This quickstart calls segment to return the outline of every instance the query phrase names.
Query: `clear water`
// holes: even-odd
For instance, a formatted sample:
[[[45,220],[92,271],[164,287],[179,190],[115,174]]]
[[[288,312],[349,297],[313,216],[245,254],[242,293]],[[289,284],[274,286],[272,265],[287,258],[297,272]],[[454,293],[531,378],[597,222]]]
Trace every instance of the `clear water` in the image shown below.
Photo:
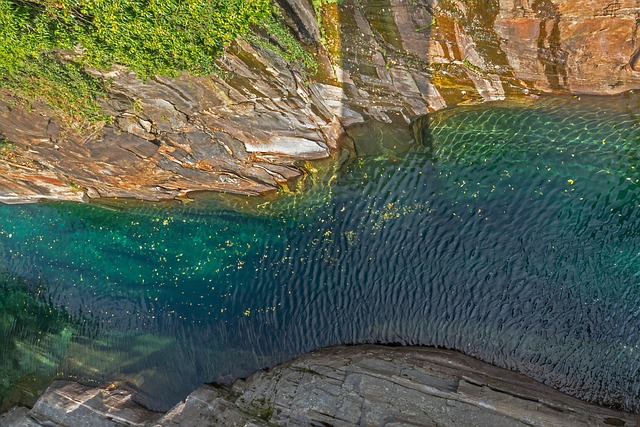
[[[55,376],[96,383],[115,382],[138,389],[137,400],[154,409],[167,409],[203,382],[228,381],[319,347],[342,343],[378,342],[445,346],[525,374],[579,398],[636,411],[640,409],[640,172],[640,103],[633,94],[613,98],[547,99],[532,105],[497,104],[446,111],[432,116],[422,131],[423,142],[398,153],[388,141],[357,141],[370,155],[355,160],[334,179],[302,196],[286,197],[243,214],[203,200],[182,206],[133,203],[98,205],[59,203],[0,207],[0,317],[2,358],[0,391],[4,408],[17,401],[28,401]]]

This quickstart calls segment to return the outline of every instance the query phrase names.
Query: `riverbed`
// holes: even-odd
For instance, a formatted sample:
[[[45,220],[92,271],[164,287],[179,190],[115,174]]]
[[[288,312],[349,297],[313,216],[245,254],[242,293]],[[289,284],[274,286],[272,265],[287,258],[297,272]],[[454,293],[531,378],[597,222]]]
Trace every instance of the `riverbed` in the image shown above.
[[[202,383],[227,382],[315,349],[337,344],[372,343],[437,346],[455,349],[498,366],[515,370],[578,398],[631,411],[640,411],[640,225],[638,218],[640,199],[640,105],[633,93],[614,97],[556,97],[525,103],[493,103],[441,111],[422,121],[419,141],[398,140],[398,134],[378,125],[354,143],[360,155],[298,194],[283,194],[274,201],[249,201],[250,208],[240,209],[242,202],[202,196],[190,203],[147,203],[125,200],[86,204],[57,202],[28,205],[0,205],[0,319],[2,352],[0,392],[3,410],[17,403],[29,404],[53,378],[68,378],[91,384],[118,383],[137,390],[136,400],[154,410],[166,410]]]

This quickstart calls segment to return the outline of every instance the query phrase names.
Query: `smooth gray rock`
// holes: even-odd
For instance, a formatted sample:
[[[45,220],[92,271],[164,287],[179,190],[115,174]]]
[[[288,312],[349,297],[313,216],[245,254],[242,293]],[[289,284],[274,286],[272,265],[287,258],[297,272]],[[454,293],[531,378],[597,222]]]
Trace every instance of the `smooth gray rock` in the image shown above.
[[[28,426],[92,427],[143,426],[153,420],[158,419],[160,414],[149,411],[134,403],[131,399],[131,393],[118,389],[104,389],[86,386],[70,381],[55,381],[39,399],[31,411],[26,411],[22,408],[15,408],[0,417],[0,425],[9,427]]]
[[[240,396],[235,403],[248,412],[256,407],[256,402],[269,407],[273,414],[268,421],[278,425],[360,425],[381,426],[385,425],[468,426],[584,426],[610,425],[618,420],[628,426],[636,424],[634,418],[630,415],[584,403],[518,374],[492,366],[452,351],[429,348],[393,348],[367,345],[351,347],[335,347],[308,354],[268,372],[257,372],[246,381],[236,383],[233,390]]]
[[[183,402],[177,405],[165,415],[155,423],[150,424],[154,427],[180,427],[235,426],[267,426],[266,422],[241,411],[232,401],[233,397],[223,390],[208,386],[203,386],[195,391]]]
[[[485,427],[538,426],[542,427],[601,426],[638,426],[638,420],[634,415],[582,402],[516,373],[492,366],[456,352],[431,348],[364,345],[332,347],[307,354],[270,370],[256,372],[246,380],[239,380],[231,387],[202,386],[166,414],[153,413],[132,402],[132,392],[115,388],[102,389],[87,387],[69,381],[55,381],[32,409],[16,408],[0,416],[0,425],[4,427],[94,427],[136,426],[155,427],[255,426],[277,425],[286,426],[452,426]]]

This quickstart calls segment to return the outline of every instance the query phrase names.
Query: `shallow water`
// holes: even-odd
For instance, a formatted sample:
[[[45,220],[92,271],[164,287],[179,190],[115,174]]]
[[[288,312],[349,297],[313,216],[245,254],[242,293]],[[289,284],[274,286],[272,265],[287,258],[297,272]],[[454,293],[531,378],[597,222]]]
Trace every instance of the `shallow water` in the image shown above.
[[[531,105],[497,104],[446,111],[432,116],[422,132],[422,142],[401,153],[383,141],[357,141],[369,155],[353,161],[337,178],[300,196],[288,196],[244,214],[211,202],[201,201],[182,206],[131,203],[99,205],[60,203],[0,207],[1,316],[2,384],[3,406],[29,399],[55,376],[99,383],[117,381],[139,390],[138,400],[154,409],[166,410],[202,382],[227,381],[319,347],[342,343],[378,342],[445,346],[525,374],[580,398],[636,411],[640,409],[640,260],[639,184],[640,132],[639,100],[632,94],[614,98],[546,99]]]

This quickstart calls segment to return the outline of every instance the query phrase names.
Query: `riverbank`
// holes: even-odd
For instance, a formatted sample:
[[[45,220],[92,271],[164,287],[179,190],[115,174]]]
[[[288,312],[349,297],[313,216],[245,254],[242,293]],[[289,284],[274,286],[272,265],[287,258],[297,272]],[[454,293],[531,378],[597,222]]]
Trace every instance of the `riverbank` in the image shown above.
[[[401,127],[430,112],[452,106],[523,97],[542,92],[608,95],[639,87],[637,14],[640,9],[629,1],[612,6],[607,2],[544,2],[518,7],[511,1],[492,2],[486,9],[471,1],[447,2],[384,2],[384,7],[347,0],[322,6],[320,27],[308,1],[282,1],[299,33],[310,45],[317,44],[318,75],[312,77],[258,43],[238,39],[218,62],[223,74],[197,78],[186,74],[176,78],[154,77],[142,82],[124,67],[92,72],[112,81],[102,108],[113,120],[73,134],[46,104],[23,105],[4,90],[0,99],[0,202],[21,203],[45,200],[83,201],[111,197],[157,200],[177,198],[185,203],[190,192],[215,191],[245,195],[255,195],[286,191],[289,184],[310,174],[319,161],[336,162],[343,147],[338,142],[360,123],[375,121]],[[377,212],[384,220],[393,219],[398,212],[392,202]],[[345,243],[350,247],[354,242],[355,230],[345,230]],[[562,181],[573,186],[573,174]],[[14,251],[8,259],[18,260]],[[32,247],[22,253],[33,254]]]
[[[325,2],[316,11],[307,0],[288,0],[277,2],[299,39],[314,53],[317,70],[313,75],[301,64],[288,62],[275,52],[284,47],[275,35],[258,35],[234,41],[214,65],[221,73],[204,76],[152,77],[143,81],[123,66],[86,71],[108,83],[100,112],[109,120],[75,129],[46,102],[24,102],[8,89],[0,89],[0,203],[20,203],[48,200],[85,201],[102,197],[133,198],[151,200],[182,198],[195,191],[216,191],[248,196],[286,190],[289,184],[313,173],[314,161],[338,159],[346,127],[372,120],[405,126],[426,113],[457,105],[518,98],[542,92],[609,95],[640,87],[634,46],[639,45],[635,15],[640,9],[627,1],[609,11],[607,1],[599,1],[587,8],[570,1],[519,7],[505,0],[483,7],[473,2],[414,2],[392,1],[385,5],[367,5],[351,0],[337,3]],[[536,33],[554,27],[546,39]]]
[[[133,403],[131,392],[116,385],[94,388],[67,381],[55,381],[32,409],[15,408],[0,417],[0,424],[6,427],[73,426],[177,426],[308,425],[394,425],[449,426],[454,425],[477,426],[636,426],[640,424],[635,415],[586,403],[563,394],[517,373],[495,367],[454,351],[421,347],[392,347],[372,345],[330,347],[307,354],[269,370],[258,371],[245,380],[238,380],[231,386],[202,386],[165,414],[151,412]]]

